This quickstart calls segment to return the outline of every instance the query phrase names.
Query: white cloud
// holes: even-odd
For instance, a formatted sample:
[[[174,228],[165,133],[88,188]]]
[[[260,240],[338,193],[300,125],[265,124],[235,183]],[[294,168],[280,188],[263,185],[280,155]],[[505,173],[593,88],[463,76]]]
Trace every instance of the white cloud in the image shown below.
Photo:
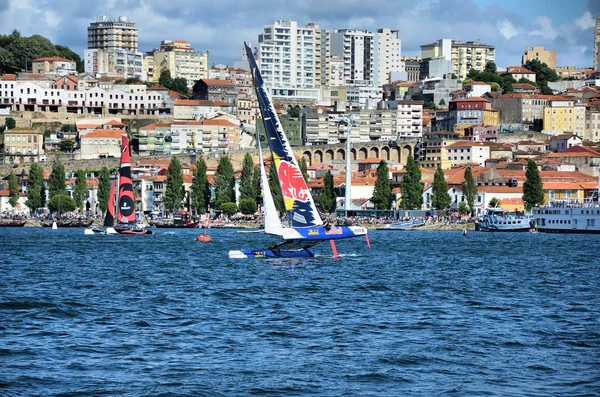
[[[595,20],[592,17],[591,12],[587,11],[579,18],[575,19],[574,23],[580,30],[584,30],[594,28],[595,24]]]
[[[515,36],[521,32],[513,25],[511,21],[510,21],[506,19],[505,20],[498,22],[497,26],[499,30],[503,37],[507,40]]]
[[[539,16],[532,21],[532,27],[536,30],[532,30],[528,35],[535,36],[539,36],[553,40],[558,36],[558,32],[554,28],[552,25],[552,21],[546,16]]]
[[[380,28],[397,29],[402,40],[403,55],[420,55],[420,46],[441,38],[449,38],[463,41],[478,40],[483,43],[496,46],[497,63],[500,67],[519,64],[523,47],[539,44],[557,51],[558,57],[569,56],[568,62],[583,66],[591,64],[592,36],[589,30],[594,26],[594,17],[588,12],[560,26],[549,18],[540,14],[525,18],[519,14],[502,6],[501,1],[489,7],[482,7],[474,0],[455,2],[436,0],[396,0],[391,2],[383,0],[341,0],[337,2],[318,0],[221,0],[214,2],[191,0],[177,0],[177,8],[170,2],[162,0],[97,0],[93,1],[69,0],[8,0],[9,6],[2,9],[3,2],[0,0],[0,25],[4,35],[17,28],[25,36],[40,34],[59,44],[66,45],[82,55],[87,45],[87,28],[97,15],[126,16],[138,27],[139,51],[148,51],[159,46],[160,41],[181,39],[190,42],[195,49],[210,52],[210,62],[231,64],[241,58],[241,46],[244,41],[255,43],[263,25],[271,24],[278,19],[296,20],[302,25],[311,22],[318,23],[323,29],[348,28],[372,30]]]

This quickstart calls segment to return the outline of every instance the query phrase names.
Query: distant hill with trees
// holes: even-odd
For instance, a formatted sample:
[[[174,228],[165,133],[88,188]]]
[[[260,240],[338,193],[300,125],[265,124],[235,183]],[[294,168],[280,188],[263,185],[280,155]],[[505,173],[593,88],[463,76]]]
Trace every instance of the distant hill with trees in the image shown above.
[[[84,63],[79,55],[66,46],[56,45],[46,38],[40,35],[33,35],[29,37],[23,37],[18,30],[14,30],[10,35],[0,35],[0,73],[13,73],[31,70],[31,64],[34,59],[56,56],[76,61],[77,72],[84,72]]]

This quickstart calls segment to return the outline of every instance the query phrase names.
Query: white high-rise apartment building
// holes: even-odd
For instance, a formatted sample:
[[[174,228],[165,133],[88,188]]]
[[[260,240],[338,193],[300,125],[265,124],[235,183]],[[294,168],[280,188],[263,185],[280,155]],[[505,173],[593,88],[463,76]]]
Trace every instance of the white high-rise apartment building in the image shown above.
[[[300,27],[296,21],[279,20],[272,25],[263,26],[263,34],[259,35],[258,60],[265,83],[269,86],[283,88],[313,88],[315,84],[315,69],[316,57],[315,30],[314,26]]]
[[[395,80],[395,76],[399,78],[399,74],[404,72],[404,63],[401,58],[401,42],[397,30],[385,29],[378,29],[374,37],[373,56],[373,78],[375,86],[380,87],[389,82]]]
[[[372,86],[374,83],[373,62],[374,46],[374,34],[367,31],[348,29],[335,29],[331,36],[331,56],[342,56],[344,59],[344,80],[345,85],[354,86]]]
[[[600,15],[597,15],[596,18],[595,22],[594,35],[594,70],[598,70],[599,66],[600,48]]]
[[[129,21],[126,17],[120,16],[114,21],[104,16],[98,18],[88,26],[88,49],[84,50],[85,72],[98,74],[113,75],[119,75],[125,77],[135,77],[145,80],[145,75],[142,64],[143,54],[138,51],[138,30],[134,23]]]
[[[299,27],[297,21],[280,20],[271,25],[263,26],[263,33],[259,35],[256,55],[265,84],[271,88],[273,99],[295,99],[313,101],[319,99],[319,90],[316,86],[321,83],[317,79],[317,64],[319,64],[319,79],[321,74],[320,53],[317,57],[317,51],[315,25],[308,25],[304,27]]]
[[[127,17],[120,16],[115,20],[111,20],[105,16],[97,17],[96,22],[92,22],[88,28],[88,49],[105,49],[109,50],[120,49],[136,52],[138,49],[138,30],[134,23],[128,21]]]

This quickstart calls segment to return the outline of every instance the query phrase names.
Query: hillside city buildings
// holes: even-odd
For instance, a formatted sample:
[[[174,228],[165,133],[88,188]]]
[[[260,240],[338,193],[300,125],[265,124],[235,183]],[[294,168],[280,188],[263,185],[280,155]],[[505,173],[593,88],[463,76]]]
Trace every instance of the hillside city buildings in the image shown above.
[[[372,30],[340,28],[329,30],[316,24],[281,19],[263,27],[252,48],[291,143],[322,152],[310,159],[311,188],[318,192],[325,168],[332,171],[338,187],[344,185],[344,172],[353,172],[353,208],[371,208],[370,196],[379,159],[388,156],[396,203],[402,198],[399,186],[408,154],[415,156],[423,169],[424,209],[430,209],[432,174],[439,165],[446,174],[454,209],[462,199],[460,174],[470,165],[481,188],[477,203],[482,204],[495,197],[517,209],[527,160],[535,159],[541,171],[548,197],[589,194],[589,180],[597,177],[600,160],[600,80],[596,71],[600,36],[600,21],[597,17],[594,35],[594,69],[557,65],[557,52],[537,45],[525,47],[520,64],[497,65],[498,77],[511,76],[517,81],[508,92],[489,82],[465,80],[470,70],[484,71],[487,63],[496,61],[495,46],[475,40],[461,41],[446,37],[421,46],[420,57],[407,57],[402,55],[402,37],[392,26]],[[164,184],[164,167],[149,156],[194,155],[214,157],[254,148],[260,116],[249,69],[244,62],[231,66],[212,64],[208,49],[195,49],[190,42],[166,37],[156,48],[143,54],[138,49],[138,28],[125,17],[99,17],[88,26],[88,47],[83,54],[85,73],[77,73],[74,61],[55,56],[32,60],[32,72],[0,75],[0,119],[14,117],[18,128],[4,132],[4,148],[0,162],[17,164],[48,160],[48,155],[68,139],[76,143],[69,154],[72,158],[86,160],[120,156],[120,134],[128,133],[135,137],[140,168],[149,167],[151,176],[140,172],[136,180],[146,212],[159,211]],[[538,75],[523,65],[533,59],[548,64],[563,80],[547,83],[552,93],[543,95]],[[357,148],[351,171],[339,162],[337,146],[349,139]],[[168,70],[172,78],[185,78],[188,92],[175,92],[158,84],[162,72]],[[57,124],[75,124],[76,132],[62,134]],[[510,178],[517,178],[520,187],[507,186]]]

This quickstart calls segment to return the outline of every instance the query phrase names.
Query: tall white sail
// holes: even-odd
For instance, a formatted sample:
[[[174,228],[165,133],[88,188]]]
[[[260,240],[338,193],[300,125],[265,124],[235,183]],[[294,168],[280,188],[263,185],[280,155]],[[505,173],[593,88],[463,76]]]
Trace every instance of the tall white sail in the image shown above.
[[[265,230],[266,233],[281,236],[282,234],[282,225],[276,208],[274,202],[272,194],[270,190],[263,160],[261,146],[259,137],[260,135],[260,131],[257,127],[257,136],[258,148],[259,162],[261,177],[261,183],[262,189]]]

